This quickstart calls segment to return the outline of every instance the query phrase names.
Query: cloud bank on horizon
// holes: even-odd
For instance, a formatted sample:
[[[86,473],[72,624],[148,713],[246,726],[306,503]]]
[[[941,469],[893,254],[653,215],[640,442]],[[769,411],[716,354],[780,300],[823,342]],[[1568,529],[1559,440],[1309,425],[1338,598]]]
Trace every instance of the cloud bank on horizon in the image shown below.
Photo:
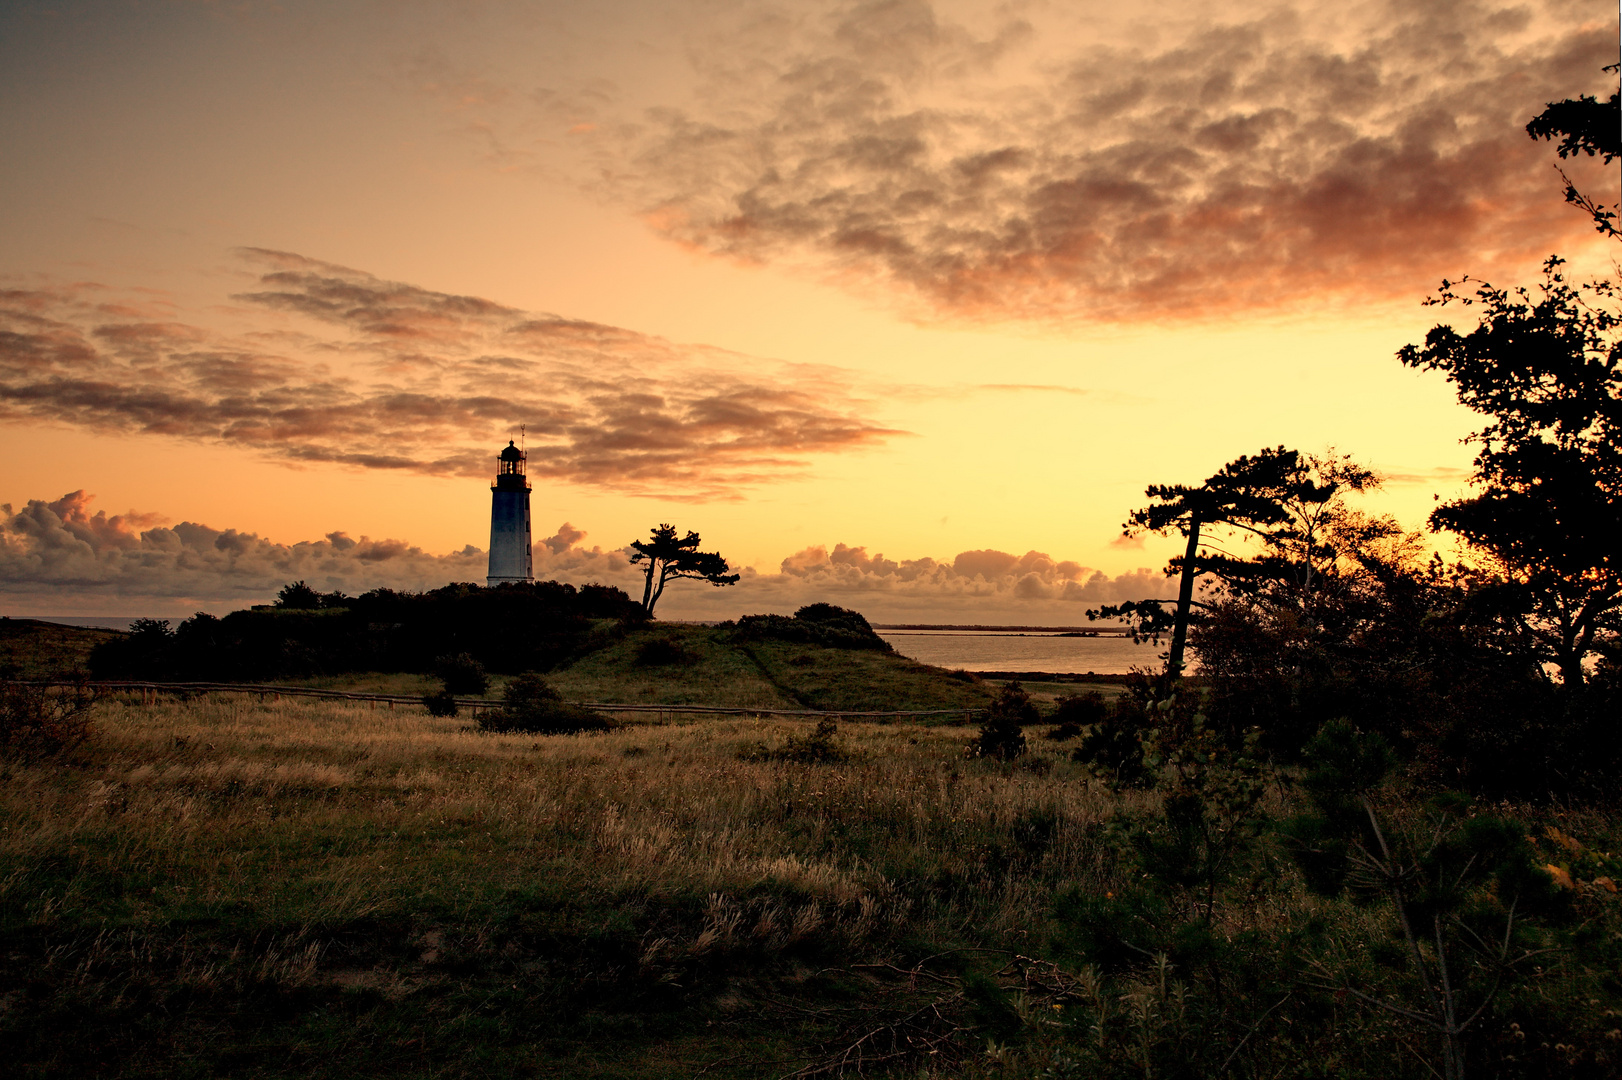
[[[527,424],[532,476],[631,494],[655,493],[668,498],[735,498],[743,488],[802,475],[813,456],[871,446],[901,433],[869,419],[848,374],[833,368],[777,363],[701,346],[687,346],[611,326],[518,310],[475,297],[439,293],[287,253],[247,249],[242,255],[260,268],[251,289],[233,297],[249,328],[234,333],[184,321],[171,302],[149,290],[117,292],[84,282],[0,290],[0,420],[50,422],[131,434],[176,436],[245,447],[282,460],[466,476],[489,474],[495,447]]]
[[[523,124],[504,137],[501,113],[517,100],[538,101],[561,133],[593,153],[589,184],[637,211],[663,237],[718,256],[804,267],[866,296],[890,293],[909,316],[925,321],[1123,321],[1278,310],[1316,299],[1410,298],[1442,277],[1515,268],[1588,238],[1587,224],[1563,205],[1548,146],[1529,141],[1523,125],[1548,102],[1599,89],[1616,51],[1614,22],[1568,0],[1513,5],[1484,0],[1413,4],[1390,0],[1354,7],[1318,3],[1157,14],[1132,44],[1109,44],[1027,22],[1053,13],[1018,7],[994,25],[970,30],[927,0],[875,0],[811,10],[756,5],[690,48],[699,85],[691,104],[653,107],[634,120],[600,94],[512,93],[470,106],[482,137],[514,156]]]
[[[0,504],[0,605],[41,614],[109,614],[113,608],[136,614],[265,603],[290,581],[303,580],[318,590],[356,595],[377,588],[419,591],[458,581],[484,582],[488,555],[476,546],[438,555],[399,540],[356,539],[336,530],[319,540],[286,544],[245,532],[186,522],[167,526],[154,514],[91,511],[92,497],[79,490],[54,501],[32,500],[19,510]],[[786,612],[818,600],[856,608],[880,621],[1049,620],[1068,623],[1082,622],[1084,606],[1162,595],[1166,578],[1145,568],[1115,577],[1032,550],[1021,556],[993,550],[965,551],[947,563],[929,558],[894,561],[857,546],[809,547],[782,560],[775,574],[745,568],[739,585],[720,590],[699,585],[669,592],[660,609],[666,618],[726,619],[757,611]],[[586,532],[565,521],[553,535],[534,543],[535,576],[574,584],[607,583],[634,592],[640,588],[640,569],[629,562],[629,548],[585,547]]]

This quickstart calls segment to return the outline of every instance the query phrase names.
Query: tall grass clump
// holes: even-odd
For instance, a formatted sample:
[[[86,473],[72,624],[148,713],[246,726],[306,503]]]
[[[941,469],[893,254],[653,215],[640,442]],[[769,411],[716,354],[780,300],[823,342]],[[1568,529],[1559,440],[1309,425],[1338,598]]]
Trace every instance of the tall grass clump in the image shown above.
[[[509,682],[504,691],[502,709],[481,713],[477,724],[484,731],[538,734],[567,734],[608,730],[613,726],[609,718],[593,710],[565,702],[560,695],[542,676],[532,672],[520,675]]]
[[[1007,761],[1023,755],[1028,747],[1022,727],[1040,722],[1040,712],[1030,696],[1017,680],[1006,683],[989,706],[987,716],[969,750],[971,755]]]
[[[0,681],[0,746],[22,755],[54,754],[77,746],[88,738],[92,729],[92,711],[99,697],[95,688],[82,681],[62,686],[51,686],[20,681]]]

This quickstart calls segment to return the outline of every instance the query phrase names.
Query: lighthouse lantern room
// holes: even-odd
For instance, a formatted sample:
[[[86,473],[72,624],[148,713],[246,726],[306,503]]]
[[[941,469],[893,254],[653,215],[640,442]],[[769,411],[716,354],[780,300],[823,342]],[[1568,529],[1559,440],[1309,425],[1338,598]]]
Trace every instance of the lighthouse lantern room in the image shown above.
[[[530,485],[525,474],[526,454],[510,441],[498,456],[497,474],[492,487],[491,533],[487,585],[492,587],[505,582],[528,582],[533,580],[530,510]]]

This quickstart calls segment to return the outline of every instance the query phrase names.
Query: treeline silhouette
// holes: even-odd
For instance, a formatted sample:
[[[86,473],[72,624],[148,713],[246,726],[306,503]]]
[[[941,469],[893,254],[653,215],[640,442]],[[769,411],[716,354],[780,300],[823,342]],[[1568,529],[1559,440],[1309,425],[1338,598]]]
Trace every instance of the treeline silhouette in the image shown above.
[[[199,612],[172,629],[166,620],[136,620],[129,635],[97,646],[88,663],[97,678],[258,680],[306,677],[354,671],[431,672],[444,657],[465,654],[493,672],[547,671],[624,633],[625,627],[647,619],[642,607],[619,588],[597,585],[574,586],[554,581],[503,584],[493,588],[462,582],[420,593],[378,589],[356,597],[317,591],[300,580],[283,588],[275,605],[237,611],[221,617]]]

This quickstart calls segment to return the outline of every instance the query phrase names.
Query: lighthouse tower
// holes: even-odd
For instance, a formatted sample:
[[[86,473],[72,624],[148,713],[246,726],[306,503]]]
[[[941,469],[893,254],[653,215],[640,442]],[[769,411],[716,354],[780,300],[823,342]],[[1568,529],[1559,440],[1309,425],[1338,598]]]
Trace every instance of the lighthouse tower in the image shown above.
[[[499,453],[497,475],[492,487],[491,534],[487,585],[492,587],[505,582],[528,582],[533,580],[530,513],[530,485],[525,475],[526,454],[509,441],[509,445]]]

